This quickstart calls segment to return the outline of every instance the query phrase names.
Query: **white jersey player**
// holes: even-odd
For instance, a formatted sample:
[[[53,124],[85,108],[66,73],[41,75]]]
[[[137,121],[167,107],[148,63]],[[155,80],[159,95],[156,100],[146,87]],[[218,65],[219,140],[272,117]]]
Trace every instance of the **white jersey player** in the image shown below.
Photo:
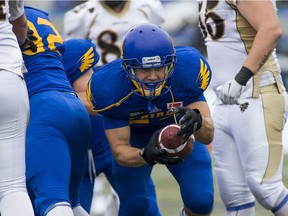
[[[214,140],[212,145],[216,178],[221,198],[226,208],[226,216],[255,216],[255,198],[266,209],[271,211],[275,216],[287,216],[288,208],[288,193],[282,182],[283,152],[282,133],[285,122],[288,116],[287,97],[280,74],[280,69],[274,49],[281,34],[281,30],[275,7],[275,1],[257,1],[223,0],[214,1],[198,0],[199,6],[199,25],[205,39],[209,62],[213,71],[213,76],[211,83],[219,101],[214,109],[213,117],[215,125],[215,133]]]
[[[107,63],[119,57],[120,55],[120,45],[122,38],[128,29],[140,23],[153,23],[159,25],[163,23],[164,19],[163,15],[164,13],[162,5],[159,0],[141,0],[121,1],[124,5],[118,12],[109,7],[109,1],[97,0],[91,0],[79,5],[70,11],[67,12],[64,17],[64,40],[74,38],[91,39],[96,44],[98,53],[100,54],[100,59],[97,65],[97,67]],[[114,4],[112,0],[110,4]]]
[[[23,44],[25,40],[27,32],[27,22],[23,6],[23,1],[12,1],[6,0],[0,2],[0,105],[0,150],[1,154],[0,159],[0,211],[2,216],[13,216],[17,215],[26,216],[34,216],[33,209],[26,189],[25,166],[25,138],[29,109],[28,96],[26,86],[23,80],[22,69],[22,55],[18,44]]]

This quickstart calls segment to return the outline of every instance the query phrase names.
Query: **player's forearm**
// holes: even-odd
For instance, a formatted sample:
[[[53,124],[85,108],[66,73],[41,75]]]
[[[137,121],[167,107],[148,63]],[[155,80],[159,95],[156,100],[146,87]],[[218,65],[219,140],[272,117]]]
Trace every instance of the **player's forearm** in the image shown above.
[[[19,45],[22,45],[24,42],[27,35],[27,22],[26,15],[24,14],[17,19],[13,21],[10,21],[10,22],[13,26],[13,31],[16,36],[17,40]]]
[[[139,151],[140,153],[140,149],[132,147],[128,145],[117,145],[119,146],[112,147],[112,152],[115,159],[121,166],[125,166],[134,167],[142,166],[148,163],[140,156]]]
[[[194,131],[194,135],[196,139],[196,140],[204,144],[210,144],[212,142],[214,135],[214,125],[212,120],[211,117],[206,117],[202,116],[202,125],[201,129],[195,132]]]
[[[243,65],[243,66],[248,68],[255,74],[265,63],[269,57],[271,53],[277,44],[278,41],[282,34],[281,28],[278,26],[272,27],[274,26],[268,26],[261,29],[259,29],[254,41],[251,49],[248,56]]]
[[[266,61],[275,47],[278,41],[282,34],[280,23],[275,9],[273,4],[271,0],[269,1],[237,1],[237,7],[242,16],[247,20],[257,33],[253,41],[252,47],[246,60],[245,61],[243,66],[249,69],[255,74],[259,69]],[[261,8],[261,10],[258,9]]]
[[[147,164],[144,160],[140,155],[140,149],[138,148],[132,147],[130,143],[131,136],[130,131],[130,126],[126,126],[122,127],[113,129],[105,130],[106,136],[109,142],[110,146],[113,156],[118,163],[122,166],[136,167],[141,166]]]

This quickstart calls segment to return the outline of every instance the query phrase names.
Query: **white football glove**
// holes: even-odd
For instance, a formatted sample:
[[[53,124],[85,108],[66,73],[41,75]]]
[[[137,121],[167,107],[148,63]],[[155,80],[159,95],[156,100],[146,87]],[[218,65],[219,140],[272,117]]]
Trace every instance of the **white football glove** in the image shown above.
[[[220,93],[220,97],[221,101],[225,104],[239,104],[238,101],[242,92],[243,92],[245,86],[244,86],[240,84],[234,79],[228,81],[219,88]]]

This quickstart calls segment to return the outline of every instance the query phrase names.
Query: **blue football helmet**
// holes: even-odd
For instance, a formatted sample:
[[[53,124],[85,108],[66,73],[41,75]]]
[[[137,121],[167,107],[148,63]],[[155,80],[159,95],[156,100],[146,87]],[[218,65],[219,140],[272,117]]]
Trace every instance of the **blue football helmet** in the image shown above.
[[[176,61],[175,48],[172,39],[167,32],[160,27],[156,25],[152,24],[141,24],[129,30],[124,37],[122,42],[121,49],[121,57],[123,62],[122,64],[127,74],[128,78],[130,78],[133,84],[131,86],[132,90],[137,94],[148,98],[151,103],[152,99],[169,91],[171,86],[169,85],[169,81],[174,71],[174,65]],[[161,67],[165,67],[165,79],[153,82],[144,82],[139,80],[135,74],[134,69],[137,68],[159,68]],[[146,86],[146,89],[143,87]],[[148,91],[147,86],[149,89]]]

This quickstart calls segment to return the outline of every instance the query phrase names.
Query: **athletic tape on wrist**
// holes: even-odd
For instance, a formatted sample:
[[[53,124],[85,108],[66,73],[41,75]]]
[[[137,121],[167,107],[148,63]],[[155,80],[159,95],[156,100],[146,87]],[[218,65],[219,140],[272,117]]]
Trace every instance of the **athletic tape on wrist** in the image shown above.
[[[246,86],[246,85],[250,78],[254,75],[252,71],[249,69],[245,67],[242,67],[240,71],[236,74],[235,79],[240,85]]]

